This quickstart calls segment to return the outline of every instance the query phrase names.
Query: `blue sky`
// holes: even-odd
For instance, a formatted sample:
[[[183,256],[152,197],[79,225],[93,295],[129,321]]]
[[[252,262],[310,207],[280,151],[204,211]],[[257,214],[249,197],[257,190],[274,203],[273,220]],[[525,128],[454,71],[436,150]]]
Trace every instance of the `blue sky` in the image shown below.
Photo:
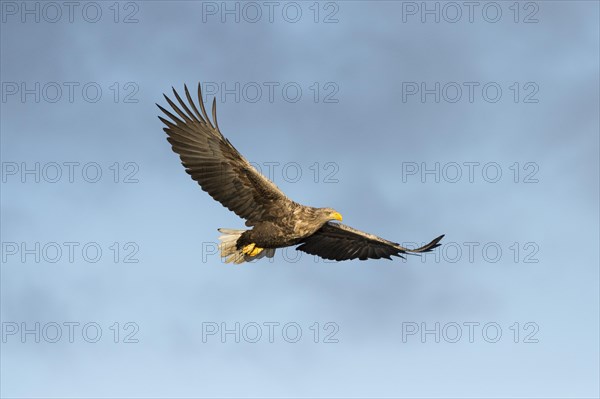
[[[1,156],[2,160],[1,395],[7,397],[371,397],[598,397],[599,345],[598,203],[599,183],[599,11],[597,2],[480,2],[471,9],[462,3],[423,2],[237,2],[82,2],[73,6],[1,1]],[[165,104],[161,94],[200,82],[217,103],[220,128],[233,144],[294,200],[308,205],[333,207],[343,214],[345,224],[409,245],[420,245],[443,233],[447,236],[435,254],[403,260],[328,263],[292,250],[280,251],[273,260],[235,266],[223,264],[214,251],[219,227],[243,228],[243,221],[214,201],[191,180],[166,142],[155,103]]]

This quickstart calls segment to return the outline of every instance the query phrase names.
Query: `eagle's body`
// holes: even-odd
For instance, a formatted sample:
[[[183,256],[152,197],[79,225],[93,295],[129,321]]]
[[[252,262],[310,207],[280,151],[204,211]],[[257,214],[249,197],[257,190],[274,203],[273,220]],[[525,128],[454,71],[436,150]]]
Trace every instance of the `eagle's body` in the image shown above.
[[[248,230],[218,229],[222,232],[220,249],[227,262],[241,263],[267,256],[274,257],[275,249],[300,244],[296,249],[332,260],[391,258],[409,252],[427,252],[438,246],[443,235],[424,246],[416,249],[404,248],[398,244],[333,221],[342,221],[342,216],[332,208],[313,208],[296,203],[283,194],[277,186],[258,172],[233,146],[221,133],[217,121],[215,100],[212,109],[214,126],[210,121],[203,103],[199,84],[198,89],[199,111],[185,86],[185,92],[189,108],[174,89],[174,94],[182,109],[165,96],[177,116],[156,104],[172,121],[159,117],[166,126],[165,131],[174,151],[179,154],[186,171],[217,201],[246,220],[246,226],[253,227]]]
[[[261,248],[280,248],[299,244],[302,240],[318,231],[325,223],[333,219],[329,216],[336,213],[333,209],[327,208],[315,208],[301,205],[293,202],[289,208],[289,212],[277,220],[269,220],[256,223],[252,229],[243,233],[238,244],[244,246],[252,243]]]

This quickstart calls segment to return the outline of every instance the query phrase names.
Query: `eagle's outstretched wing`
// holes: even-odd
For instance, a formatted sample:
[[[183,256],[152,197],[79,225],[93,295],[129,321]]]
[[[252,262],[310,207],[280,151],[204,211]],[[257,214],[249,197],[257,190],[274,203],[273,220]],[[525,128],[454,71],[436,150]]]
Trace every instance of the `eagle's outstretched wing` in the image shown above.
[[[327,259],[338,261],[356,259],[364,260],[369,259],[377,259],[384,258],[391,259],[391,256],[398,256],[404,258],[401,254],[408,253],[417,253],[428,252],[441,245],[439,242],[445,235],[439,236],[428,244],[422,247],[414,249],[410,249],[403,247],[396,243],[389,241],[368,233],[363,232],[340,223],[328,222],[321,227],[317,232],[305,239],[301,245],[296,248],[298,250]]]
[[[198,98],[201,114],[194,103],[186,86],[184,91],[190,106],[183,102],[174,88],[173,93],[181,108],[165,95],[166,100],[178,116],[157,105],[172,121],[159,117],[166,126],[164,130],[167,134],[173,150],[178,154],[187,173],[207,192],[216,200],[239,216],[247,220],[246,225],[250,226],[259,221],[278,216],[290,208],[292,201],[284,195],[276,185],[258,172],[234,147],[221,133],[217,121],[215,100],[213,100],[212,113],[213,125],[208,117],[202,99],[200,83],[198,89]]]

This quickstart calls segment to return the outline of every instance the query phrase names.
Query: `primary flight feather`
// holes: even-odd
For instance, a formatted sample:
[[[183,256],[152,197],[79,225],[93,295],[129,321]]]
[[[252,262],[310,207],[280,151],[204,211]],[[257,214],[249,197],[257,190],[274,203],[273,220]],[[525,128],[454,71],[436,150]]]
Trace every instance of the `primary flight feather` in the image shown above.
[[[301,244],[295,249],[330,260],[371,259],[390,258],[401,254],[429,252],[440,245],[441,235],[423,247],[412,249],[405,248],[395,243],[336,222],[342,220],[341,214],[331,208],[317,208],[305,206],[292,201],[272,182],[257,171],[222,134],[218,126],[215,98],[212,105],[212,123],[209,118],[202,100],[200,83],[198,89],[199,110],[185,85],[184,88],[187,104],[173,88],[173,93],[178,105],[165,95],[165,99],[174,112],[171,112],[157,104],[160,109],[169,119],[158,116],[166,126],[164,130],[174,152],[178,154],[187,173],[207,192],[224,206],[246,220],[249,230],[220,229],[220,252],[227,262],[241,263],[264,257],[274,257],[275,249]]]

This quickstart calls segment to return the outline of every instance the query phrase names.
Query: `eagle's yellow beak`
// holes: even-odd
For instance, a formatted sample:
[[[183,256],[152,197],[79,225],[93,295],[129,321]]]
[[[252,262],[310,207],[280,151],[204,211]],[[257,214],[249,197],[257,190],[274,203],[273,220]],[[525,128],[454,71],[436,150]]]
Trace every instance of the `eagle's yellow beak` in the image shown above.
[[[338,212],[333,212],[331,215],[332,218],[339,221],[342,221],[342,215]]]

